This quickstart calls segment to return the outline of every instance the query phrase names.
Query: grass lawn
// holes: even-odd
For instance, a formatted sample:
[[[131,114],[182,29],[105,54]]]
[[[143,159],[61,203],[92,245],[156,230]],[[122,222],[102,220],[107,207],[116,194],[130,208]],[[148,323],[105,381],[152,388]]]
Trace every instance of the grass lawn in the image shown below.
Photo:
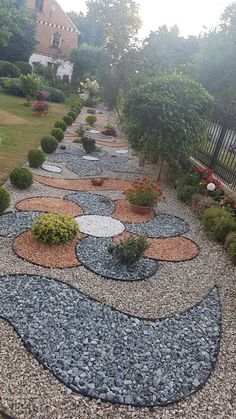
[[[57,119],[61,119],[69,110],[69,108],[74,101],[76,101],[77,95],[74,94],[67,98],[64,104],[50,104],[49,114],[42,117],[38,117],[34,116],[28,107],[24,106],[25,99],[13,96],[0,92],[0,185],[6,180],[9,174],[12,169],[23,164],[27,159],[28,151],[39,146],[41,138],[46,135],[49,135]]]

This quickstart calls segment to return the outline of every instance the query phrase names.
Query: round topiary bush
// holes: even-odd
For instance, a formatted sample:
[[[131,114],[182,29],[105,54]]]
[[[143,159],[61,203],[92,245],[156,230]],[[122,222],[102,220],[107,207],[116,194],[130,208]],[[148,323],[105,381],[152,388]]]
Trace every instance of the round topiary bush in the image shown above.
[[[9,207],[10,203],[10,196],[8,192],[3,188],[0,187],[0,214],[1,214]]]
[[[32,149],[34,150],[30,150],[28,154],[28,158],[29,166],[33,168],[38,168],[43,164],[45,160],[45,156],[42,150],[36,149]]]
[[[65,132],[67,128],[67,124],[63,121],[62,120],[58,120],[54,125],[55,128],[59,128],[63,130],[63,132]]]
[[[33,177],[31,172],[26,168],[14,168],[10,174],[10,180],[13,186],[20,189],[26,189],[32,185],[33,181]]]
[[[71,111],[69,113],[68,111],[68,116],[69,116],[75,121],[77,117],[77,112]]]
[[[87,113],[92,114],[94,115],[96,112],[94,108],[88,108],[87,111]]]
[[[236,220],[232,213],[228,210],[223,208],[208,208],[201,217],[201,221],[203,225],[204,231],[215,240],[224,243],[226,236],[231,232],[236,231]]]
[[[73,122],[73,120],[71,116],[67,115],[63,117],[63,121],[68,125],[66,126],[71,126]]]
[[[71,111],[75,112],[77,115],[78,116],[80,114],[81,110],[81,108],[77,106],[72,106],[71,109]]]
[[[50,135],[42,138],[41,143],[41,147],[44,152],[48,154],[49,154],[53,153],[56,149],[58,145],[58,142],[55,137],[54,137]]]
[[[34,237],[41,242],[47,244],[53,244],[66,243],[70,241],[75,238],[79,231],[79,226],[77,222],[72,217],[59,214],[54,214],[50,213],[40,215],[31,227],[31,231]]]
[[[60,128],[55,128],[51,131],[51,135],[56,138],[57,141],[59,142],[63,140],[64,136],[64,131]]]
[[[94,115],[88,115],[86,118],[86,122],[91,126],[93,126],[97,120],[96,116]]]

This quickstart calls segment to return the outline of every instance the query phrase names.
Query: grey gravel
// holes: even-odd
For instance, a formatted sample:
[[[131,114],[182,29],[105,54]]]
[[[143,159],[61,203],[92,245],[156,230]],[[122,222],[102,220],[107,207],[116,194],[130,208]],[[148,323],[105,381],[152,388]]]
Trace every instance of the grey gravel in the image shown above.
[[[140,259],[137,263],[129,267],[119,262],[108,252],[108,248],[112,243],[112,238],[94,237],[89,236],[79,241],[76,248],[77,257],[82,264],[93,272],[111,279],[126,281],[137,281],[151,276],[155,274],[158,268],[158,262],[144,257]]]
[[[101,175],[102,171],[101,164],[100,166],[99,161],[87,161],[82,158],[77,158],[79,159],[74,159],[71,161],[67,163],[66,168],[76,174],[80,176],[80,178],[97,176]]]
[[[105,196],[84,192],[80,192],[78,193],[72,193],[65,196],[64,199],[68,200],[77,204],[83,209],[84,214],[104,215],[105,216],[112,214],[115,210],[115,206],[113,202],[108,198]]]
[[[177,217],[165,214],[158,214],[153,220],[142,223],[124,223],[127,231],[136,234],[145,235],[145,234],[149,237],[174,237],[186,233],[189,229],[188,224],[183,220]]]
[[[40,213],[41,212],[28,211],[30,212],[14,212],[3,214],[0,218],[0,236],[5,237],[12,237],[16,236],[21,233],[30,228],[34,221]]]
[[[162,405],[180,400],[194,392],[208,377],[215,363],[218,351],[220,328],[220,305],[216,287],[196,306],[179,315],[162,320],[145,321],[138,318],[130,317],[99,302],[95,301],[62,283],[43,277],[25,275],[9,276],[1,277],[0,286],[1,299],[0,314],[14,325],[24,342],[35,356],[61,380],[73,390],[94,397],[121,404],[131,404],[143,406]]]

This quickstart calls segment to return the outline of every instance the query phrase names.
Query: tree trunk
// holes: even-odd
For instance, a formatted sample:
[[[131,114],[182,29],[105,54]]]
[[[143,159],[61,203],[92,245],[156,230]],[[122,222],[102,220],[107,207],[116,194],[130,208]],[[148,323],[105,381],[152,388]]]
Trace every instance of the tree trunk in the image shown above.
[[[144,167],[144,166],[147,156],[146,152],[142,153],[140,153],[139,160],[139,167]]]
[[[159,181],[161,177],[162,172],[164,163],[164,157],[162,153],[160,153],[159,158],[159,163],[157,171],[157,181]]]

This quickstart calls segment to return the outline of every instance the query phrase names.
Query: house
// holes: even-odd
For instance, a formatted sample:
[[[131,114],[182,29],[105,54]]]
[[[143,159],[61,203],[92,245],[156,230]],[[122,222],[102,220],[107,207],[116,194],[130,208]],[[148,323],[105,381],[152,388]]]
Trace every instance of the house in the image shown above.
[[[72,64],[68,61],[68,55],[70,51],[78,46],[78,41],[79,31],[58,3],[54,0],[27,0],[28,9],[31,9],[35,17],[36,23],[36,50],[31,56],[29,61],[33,67],[38,63],[53,68],[59,76],[68,75],[71,79],[73,68]]]

